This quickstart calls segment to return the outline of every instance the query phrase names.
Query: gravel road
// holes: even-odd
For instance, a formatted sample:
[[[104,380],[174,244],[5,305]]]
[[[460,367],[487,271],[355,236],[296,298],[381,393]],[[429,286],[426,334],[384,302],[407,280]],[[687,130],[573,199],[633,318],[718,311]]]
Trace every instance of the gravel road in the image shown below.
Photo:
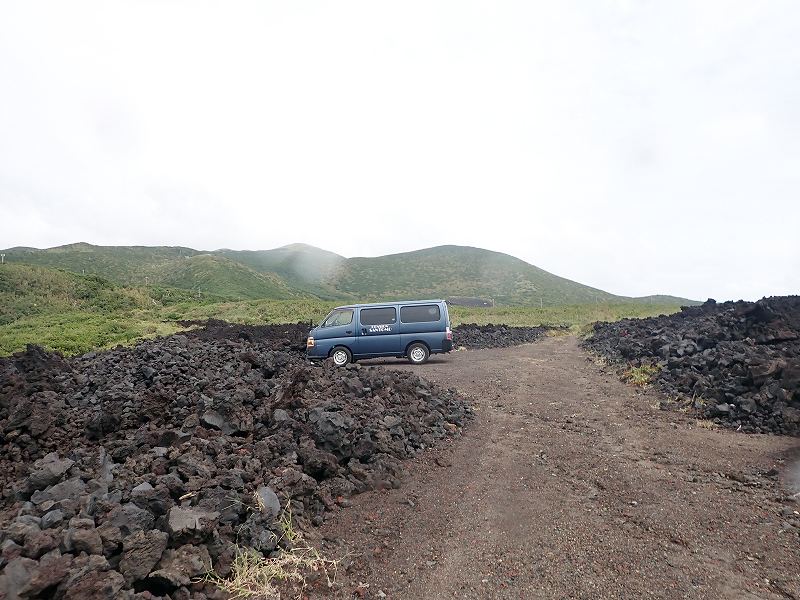
[[[709,429],[687,414],[659,410],[659,394],[622,384],[613,372],[594,362],[573,337],[549,337],[537,343],[513,348],[460,352],[432,359],[426,366],[410,367],[395,361],[368,361],[389,368],[413,368],[420,375],[463,393],[473,401],[477,417],[460,438],[411,460],[401,489],[366,493],[353,499],[353,507],[340,511],[317,532],[326,554],[351,553],[349,570],[339,574],[337,588],[324,596],[406,599],[466,598],[696,598],[775,599],[800,598],[800,510],[788,474],[797,469],[798,439]]]

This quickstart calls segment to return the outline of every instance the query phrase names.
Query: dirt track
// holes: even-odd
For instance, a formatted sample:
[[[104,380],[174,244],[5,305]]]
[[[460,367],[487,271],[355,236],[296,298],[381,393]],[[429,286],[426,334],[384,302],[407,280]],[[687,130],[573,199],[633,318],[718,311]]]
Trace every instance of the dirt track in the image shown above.
[[[786,474],[797,465],[797,439],[704,429],[685,414],[658,410],[659,394],[631,388],[593,362],[572,337],[559,337],[516,348],[459,352],[417,368],[419,374],[471,397],[478,415],[462,436],[441,450],[427,452],[411,462],[402,489],[367,493],[353,499],[354,507],[341,511],[320,529],[328,554],[353,553],[356,557],[347,574],[340,574],[337,595],[418,599],[455,598],[800,598],[799,504],[790,500]],[[410,368],[396,361],[385,361],[387,368]]]

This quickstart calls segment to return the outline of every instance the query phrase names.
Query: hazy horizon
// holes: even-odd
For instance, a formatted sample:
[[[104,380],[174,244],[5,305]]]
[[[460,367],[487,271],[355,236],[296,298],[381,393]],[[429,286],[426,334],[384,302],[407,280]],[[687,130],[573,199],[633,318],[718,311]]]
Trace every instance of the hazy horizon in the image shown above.
[[[228,250],[239,251],[250,251],[254,252],[276,250],[296,246],[307,246],[335,254],[345,259],[358,258],[372,258],[432,249],[442,247],[452,246],[482,250],[504,254],[520,260],[524,260],[510,254],[476,246],[449,244],[442,244],[435,246],[411,249],[406,251],[386,254],[362,255],[356,255],[348,256],[339,254],[327,249],[304,242],[292,242],[284,245],[268,248],[232,248],[228,247],[210,248],[201,248],[186,246],[165,245],[159,247],[180,247],[204,253],[210,253]],[[121,247],[155,247],[141,244],[119,245],[102,245],[84,241],[80,241],[49,247],[17,246],[3,249],[8,250],[17,248],[22,249],[45,250],[81,244],[87,244],[91,246],[108,248]],[[711,298],[710,296],[699,298],[678,295],[665,290],[661,290],[633,297],[662,296],[672,296],[694,301],[704,301]],[[548,271],[552,274],[591,287],[597,287],[582,281],[574,280],[567,274]],[[722,302],[732,300],[756,300],[760,298],[713,298],[717,301]],[[613,290],[598,288],[605,292],[621,296],[627,296]],[[543,268],[538,265],[531,265],[539,268]]]
[[[628,297],[664,293],[688,298],[747,299],[800,292],[800,201],[800,46],[796,42],[800,5],[786,0],[648,3],[636,1],[346,3],[219,2],[168,0],[161,2],[8,2],[0,5],[0,80],[0,247],[51,247],[81,240],[98,245],[169,245],[196,248],[265,249],[300,241],[346,256],[377,256],[448,244],[478,247],[508,254],[563,277]]]

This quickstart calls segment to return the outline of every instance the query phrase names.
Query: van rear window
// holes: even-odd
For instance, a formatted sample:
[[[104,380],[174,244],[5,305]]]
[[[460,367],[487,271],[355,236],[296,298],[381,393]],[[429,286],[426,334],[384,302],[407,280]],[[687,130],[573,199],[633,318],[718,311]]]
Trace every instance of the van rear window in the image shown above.
[[[441,316],[439,306],[435,305],[425,305],[403,306],[400,310],[401,321],[405,323],[435,322],[440,320]]]
[[[396,309],[393,307],[387,307],[385,308],[361,309],[360,314],[360,321],[362,325],[372,325],[391,324],[396,323]]]

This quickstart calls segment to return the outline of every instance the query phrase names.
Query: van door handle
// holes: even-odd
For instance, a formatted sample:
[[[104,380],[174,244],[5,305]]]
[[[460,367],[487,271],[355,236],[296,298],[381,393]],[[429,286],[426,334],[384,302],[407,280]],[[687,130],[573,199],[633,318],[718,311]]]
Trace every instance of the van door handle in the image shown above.
[[[346,334],[352,334],[352,331],[350,330],[345,331]]]

